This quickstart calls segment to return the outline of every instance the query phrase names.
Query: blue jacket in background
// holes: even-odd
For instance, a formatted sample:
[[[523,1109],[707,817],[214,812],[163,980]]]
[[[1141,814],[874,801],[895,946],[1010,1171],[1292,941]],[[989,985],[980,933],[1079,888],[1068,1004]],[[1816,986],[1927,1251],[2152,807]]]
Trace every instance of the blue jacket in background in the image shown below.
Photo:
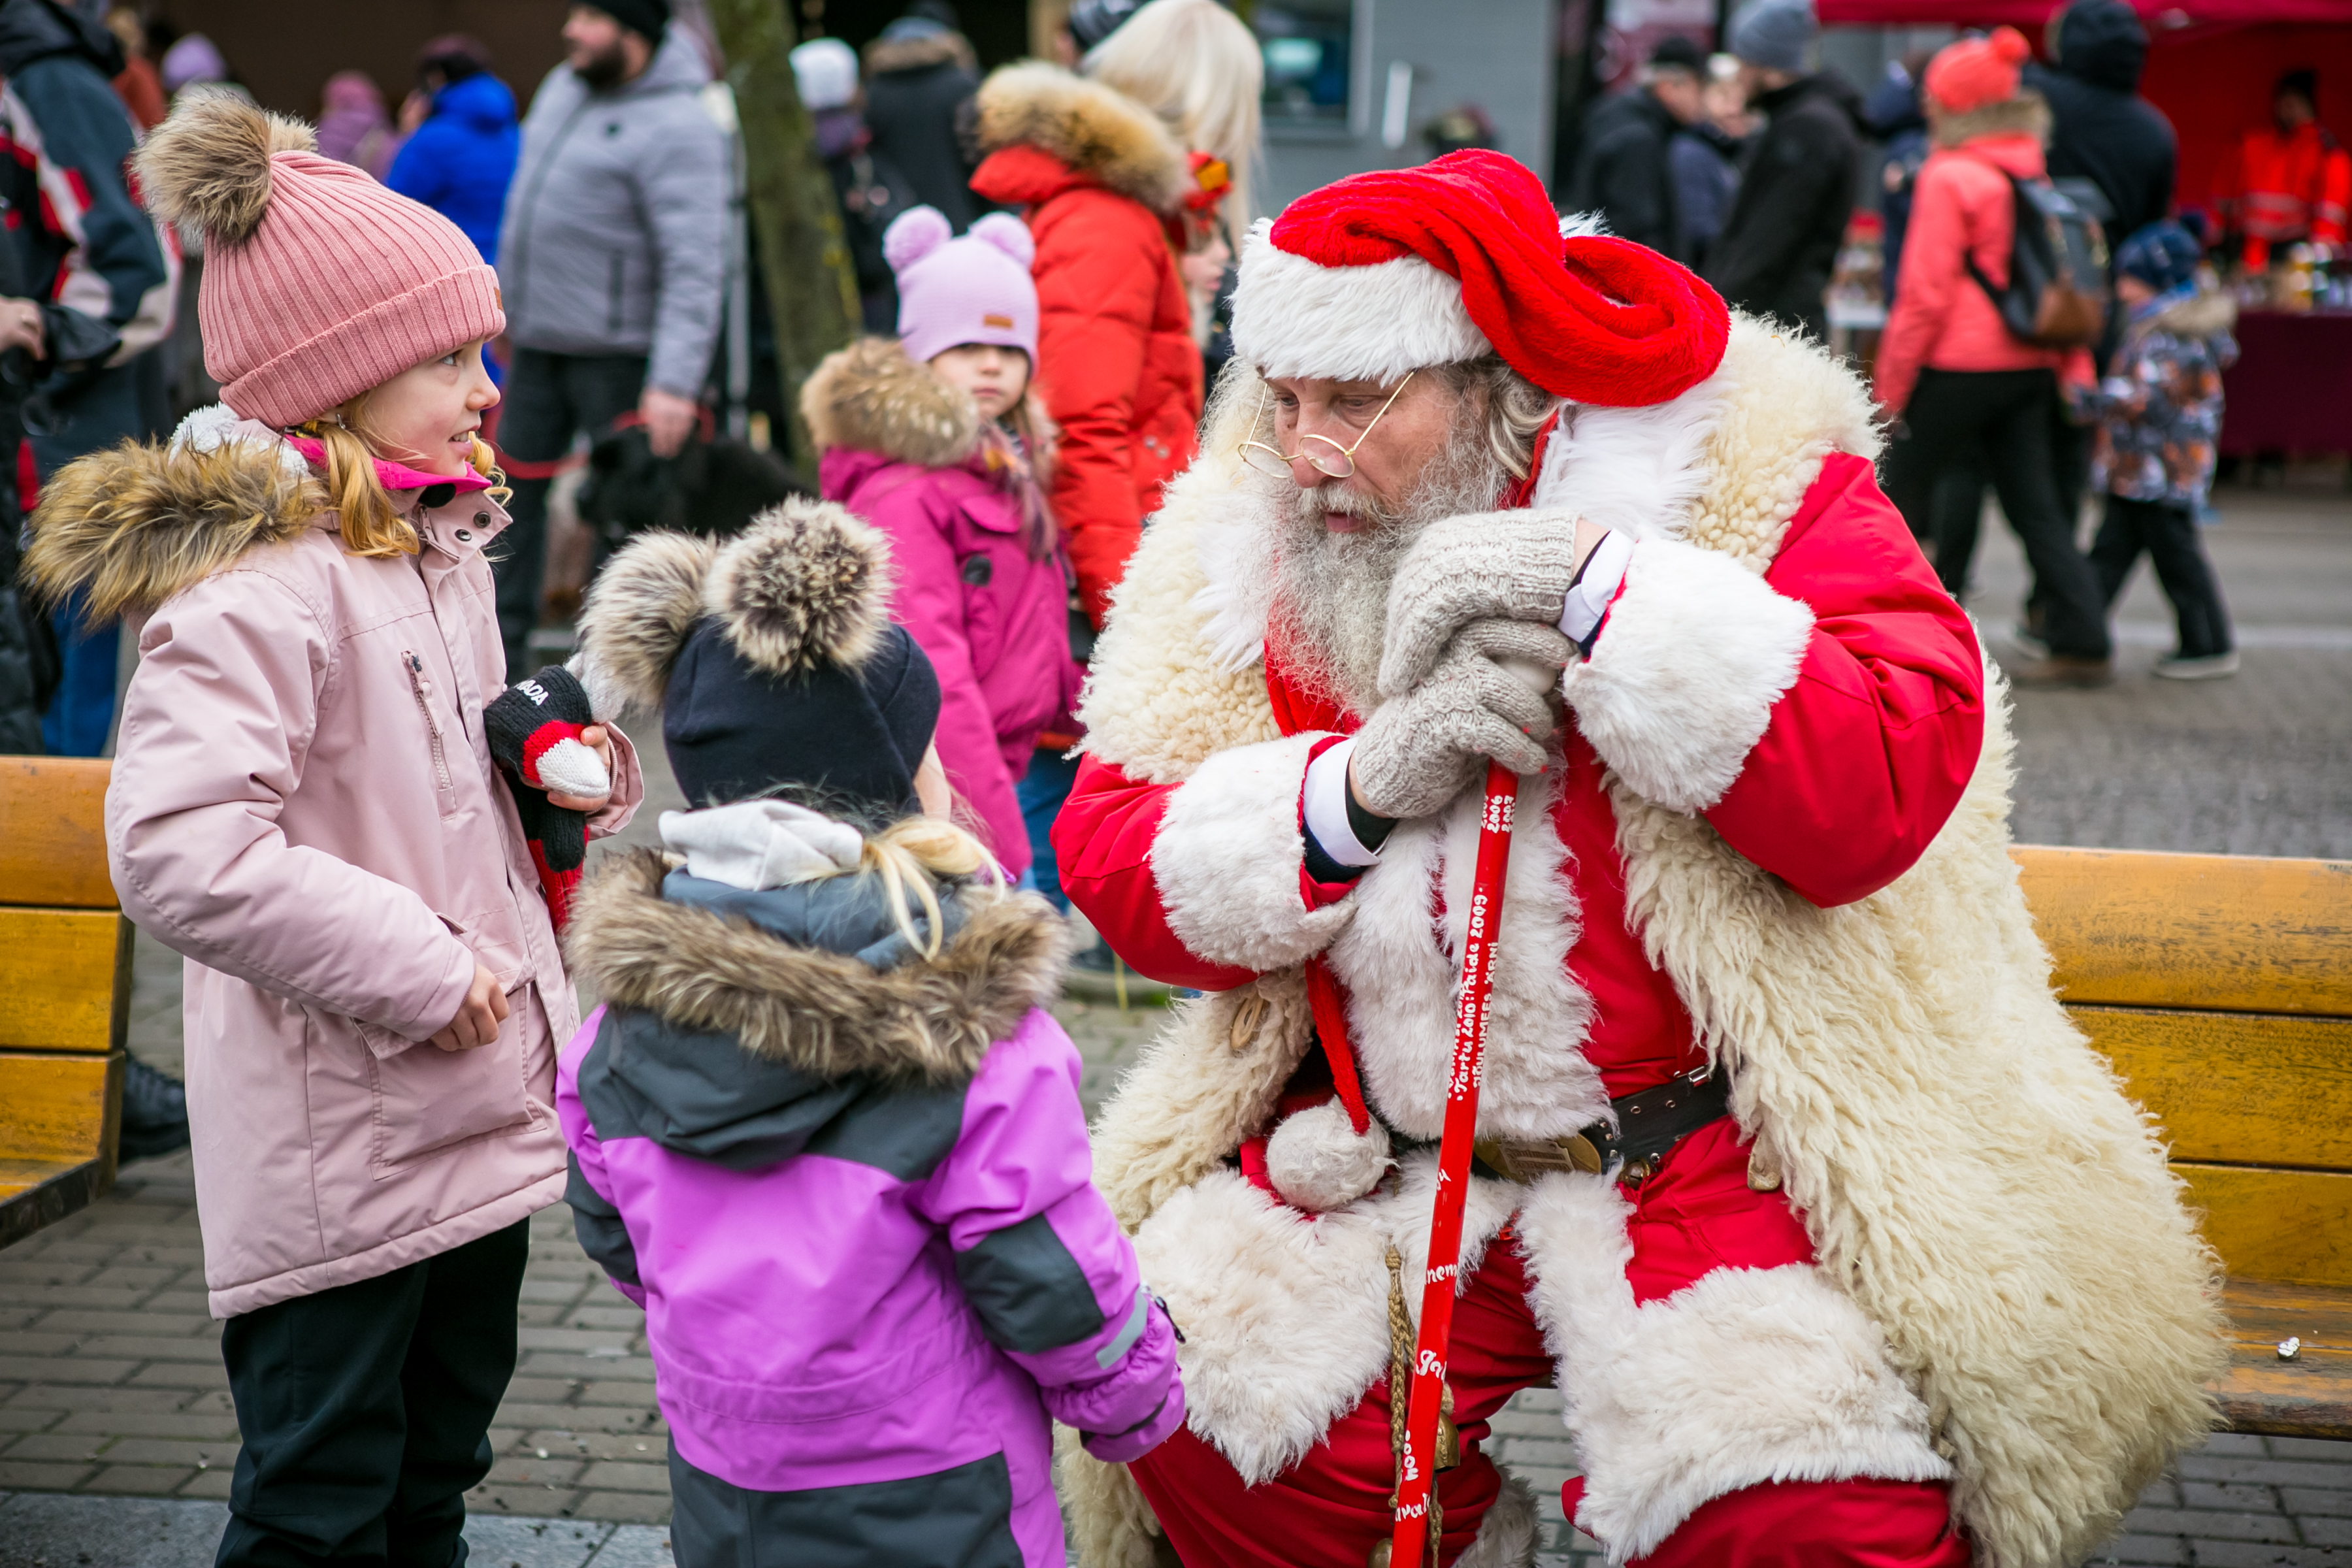
[[[514,96],[506,83],[485,71],[447,85],[434,99],[431,115],[402,147],[384,179],[389,188],[434,208],[455,222],[474,243],[486,261],[496,261],[505,201],[520,154],[520,132]]]

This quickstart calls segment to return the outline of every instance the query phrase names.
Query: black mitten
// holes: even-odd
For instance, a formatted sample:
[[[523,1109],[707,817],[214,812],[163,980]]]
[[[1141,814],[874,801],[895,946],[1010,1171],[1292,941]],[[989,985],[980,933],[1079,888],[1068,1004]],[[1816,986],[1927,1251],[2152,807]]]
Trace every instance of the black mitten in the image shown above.
[[[508,689],[484,709],[483,722],[491,754],[507,777],[556,931],[564,929],[584,861],[587,813],[553,806],[547,798],[549,791],[583,796],[605,795],[612,784],[602,759],[579,738],[594,719],[586,692],[575,677],[561,665],[545,667],[535,676]]]

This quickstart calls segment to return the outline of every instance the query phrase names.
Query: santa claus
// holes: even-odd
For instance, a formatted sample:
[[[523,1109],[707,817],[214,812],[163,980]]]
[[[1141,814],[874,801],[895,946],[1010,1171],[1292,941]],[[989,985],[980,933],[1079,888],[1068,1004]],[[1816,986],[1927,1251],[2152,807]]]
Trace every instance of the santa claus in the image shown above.
[[[1873,477],[1878,442],[1864,385],[1811,342],[1733,313],[1693,274],[1633,244],[1563,231],[1535,178],[1507,158],[1475,151],[1321,189],[1249,237],[1234,308],[1234,363],[1213,400],[1202,457],[1171,489],[1117,595],[1084,705],[1088,754],[1055,837],[1068,892],[1139,971],[1200,990],[1102,1113],[1096,1171],[1185,1334],[1188,1427],[1131,1468],[1068,1455],[1062,1479],[1088,1563],[1361,1567],[1385,1551],[1399,1442],[1395,1401],[1422,1293],[1462,933],[1486,758],[1523,774],[1496,958],[1447,1387],[1455,1465],[1439,1477],[1444,1562],[1528,1563],[1538,1526],[1532,1496],[1478,1450],[1491,1416],[1518,1389],[1556,1382],[1581,1470],[1563,1503],[1617,1563],[2027,1568],[2079,1562],[2173,1453],[2207,1429],[2219,1342],[2212,1271],[2153,1134],[2057,1005],[2006,847],[2010,745],[1998,677]]]

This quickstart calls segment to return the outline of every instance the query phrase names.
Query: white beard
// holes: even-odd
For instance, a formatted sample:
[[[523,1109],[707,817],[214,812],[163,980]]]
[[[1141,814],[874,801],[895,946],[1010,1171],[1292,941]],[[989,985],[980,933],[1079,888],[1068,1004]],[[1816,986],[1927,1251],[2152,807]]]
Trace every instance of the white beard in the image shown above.
[[[1490,449],[1477,409],[1465,407],[1457,417],[1445,447],[1429,463],[1402,503],[1392,507],[1335,480],[1304,491],[1285,479],[1264,481],[1274,504],[1265,539],[1255,542],[1264,555],[1249,563],[1252,579],[1270,584],[1269,639],[1281,648],[1286,675],[1297,688],[1327,698],[1361,718],[1379,702],[1377,678],[1383,650],[1388,599],[1396,572],[1420,534],[1432,523],[1447,518],[1493,510],[1511,477]],[[1362,517],[1370,525],[1360,532],[1333,534],[1322,522],[1327,511]]]

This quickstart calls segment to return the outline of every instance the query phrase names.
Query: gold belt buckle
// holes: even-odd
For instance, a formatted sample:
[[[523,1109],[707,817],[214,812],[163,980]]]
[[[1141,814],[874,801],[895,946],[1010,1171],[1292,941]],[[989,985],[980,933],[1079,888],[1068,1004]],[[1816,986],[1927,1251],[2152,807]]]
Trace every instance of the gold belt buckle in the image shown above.
[[[1592,1142],[1580,1132],[1554,1140],[1480,1140],[1474,1147],[1479,1159],[1508,1181],[1528,1183],[1547,1173],[1574,1170],[1598,1175],[1604,1168],[1603,1157]]]

